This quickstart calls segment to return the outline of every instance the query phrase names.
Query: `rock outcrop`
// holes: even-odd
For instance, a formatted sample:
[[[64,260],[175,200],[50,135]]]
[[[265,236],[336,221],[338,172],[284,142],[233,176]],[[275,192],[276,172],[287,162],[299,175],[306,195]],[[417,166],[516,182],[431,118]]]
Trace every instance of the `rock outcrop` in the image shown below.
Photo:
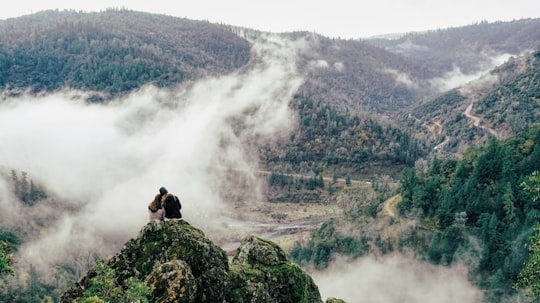
[[[184,221],[178,222],[149,222],[141,231],[139,236],[127,242],[120,253],[108,260],[107,264],[115,270],[117,281],[120,285],[131,276],[146,282],[152,291],[150,302],[222,303],[265,302],[271,303],[286,302],[322,303],[318,289],[312,278],[295,265],[289,261],[284,251],[274,243],[254,236],[248,237],[242,241],[231,263],[229,264],[225,251],[211,242],[203,232]],[[90,285],[90,281],[95,273],[91,270],[64,294],[60,301],[64,303],[72,303],[74,299],[79,298]]]
[[[297,266],[293,264],[288,260],[284,251],[278,246],[272,242],[253,236],[246,238],[242,241],[232,262],[229,274],[229,278],[231,289],[228,295],[227,302],[270,302],[274,303],[285,302],[307,302],[311,303],[322,302],[320,296],[318,289],[311,277],[306,274]]]

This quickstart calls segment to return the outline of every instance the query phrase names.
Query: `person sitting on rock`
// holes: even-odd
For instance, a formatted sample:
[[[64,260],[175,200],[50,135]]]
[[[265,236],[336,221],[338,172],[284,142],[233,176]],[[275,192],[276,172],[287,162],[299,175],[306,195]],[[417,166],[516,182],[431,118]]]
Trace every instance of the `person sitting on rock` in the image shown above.
[[[163,198],[168,192],[166,188],[162,186],[159,190],[159,194],[156,195],[153,201],[149,204],[148,208],[149,214],[149,221],[157,220],[158,221],[162,221],[164,217],[163,203],[162,202]]]
[[[162,204],[165,211],[164,212],[164,220],[167,221],[174,220],[178,221],[182,220],[181,208],[181,204],[179,199],[176,195],[167,192],[162,198]]]

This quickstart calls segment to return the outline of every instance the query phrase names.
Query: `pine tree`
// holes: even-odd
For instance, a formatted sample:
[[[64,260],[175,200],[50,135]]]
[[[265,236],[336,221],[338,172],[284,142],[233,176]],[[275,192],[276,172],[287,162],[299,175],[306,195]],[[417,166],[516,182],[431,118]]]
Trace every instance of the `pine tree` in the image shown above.
[[[531,237],[527,246],[530,252],[529,258],[523,269],[520,271],[516,285],[517,288],[524,289],[537,301],[540,300],[540,266],[538,266],[540,263],[540,223],[537,223],[535,227],[535,234]],[[523,189],[529,196],[534,202],[540,198],[540,176],[536,170],[530,175],[522,185]]]
[[[13,262],[12,256],[10,252],[11,248],[8,244],[4,242],[0,242],[0,276],[7,274],[13,274],[14,272],[12,268],[10,267],[12,266],[14,261]]]

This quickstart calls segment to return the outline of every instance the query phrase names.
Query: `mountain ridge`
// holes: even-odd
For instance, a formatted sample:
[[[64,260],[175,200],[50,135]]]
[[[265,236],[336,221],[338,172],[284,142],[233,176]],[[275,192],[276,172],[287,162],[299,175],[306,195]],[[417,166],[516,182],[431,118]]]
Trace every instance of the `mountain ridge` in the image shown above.
[[[171,87],[210,75],[222,75],[247,67],[253,59],[250,50],[253,38],[266,33],[242,28],[169,16],[126,10],[111,9],[100,13],[84,13],[72,11],[46,11],[0,22],[0,38],[4,42],[0,47],[0,86],[8,90],[23,91],[29,88],[34,92],[52,91],[68,87],[78,89],[93,90],[107,94],[106,99],[152,84],[162,87]],[[540,27],[537,19],[501,23],[472,25],[468,27],[411,34],[399,41],[375,39],[355,40],[332,39],[314,33],[302,32],[275,34],[279,37],[297,39],[302,38],[311,43],[310,51],[300,57],[298,64],[300,71],[307,76],[301,92],[342,108],[393,116],[404,108],[438,92],[438,82],[456,66],[466,75],[493,67],[493,62],[488,62],[495,54],[506,53],[517,56],[534,47],[534,39],[527,38],[540,36]],[[422,46],[429,37],[447,43],[442,45],[425,44],[430,56],[420,49],[410,48],[406,54],[397,48],[406,41]],[[474,45],[475,37],[493,27],[505,33],[500,38],[490,32],[489,39],[482,39]],[[458,41],[450,49],[442,46],[454,41]],[[442,64],[437,58],[445,58]]]

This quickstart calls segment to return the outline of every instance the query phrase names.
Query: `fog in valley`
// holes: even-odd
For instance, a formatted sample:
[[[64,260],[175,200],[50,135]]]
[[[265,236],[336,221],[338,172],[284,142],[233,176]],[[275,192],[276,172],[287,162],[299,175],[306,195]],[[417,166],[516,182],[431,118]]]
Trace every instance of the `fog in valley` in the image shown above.
[[[360,258],[354,261],[348,261],[343,258],[337,258],[328,268],[323,271],[311,273],[318,287],[323,298],[332,297],[338,297],[349,303],[360,303],[364,302],[377,303],[415,303],[419,302],[442,303],[475,303],[482,302],[483,294],[467,280],[468,269],[462,265],[455,265],[451,267],[437,266],[415,260],[410,257],[399,254],[380,257],[368,256]]]
[[[152,87],[147,87],[124,98],[100,104],[88,104],[85,93],[65,91],[39,97],[23,96],[4,100],[0,105],[1,170],[4,177],[0,185],[0,214],[3,227],[28,229],[24,225],[33,224],[51,226],[22,246],[17,256],[17,267],[26,267],[30,262],[43,273],[59,262],[69,262],[74,255],[90,255],[109,256],[118,251],[123,243],[136,235],[147,220],[147,206],[162,185],[178,195],[183,203],[183,212],[186,220],[211,234],[222,229],[220,218],[227,211],[225,202],[221,200],[217,190],[228,180],[225,173],[228,168],[240,169],[248,176],[256,168],[253,152],[246,149],[242,143],[256,137],[260,140],[288,130],[295,120],[287,105],[303,79],[296,73],[295,54],[303,48],[302,41],[288,42],[268,37],[265,42],[253,47],[261,59],[248,70],[221,77],[208,78],[173,90],[162,90]],[[56,201],[44,201],[31,208],[18,202],[7,184],[11,170],[26,172],[31,180],[49,191]]]

